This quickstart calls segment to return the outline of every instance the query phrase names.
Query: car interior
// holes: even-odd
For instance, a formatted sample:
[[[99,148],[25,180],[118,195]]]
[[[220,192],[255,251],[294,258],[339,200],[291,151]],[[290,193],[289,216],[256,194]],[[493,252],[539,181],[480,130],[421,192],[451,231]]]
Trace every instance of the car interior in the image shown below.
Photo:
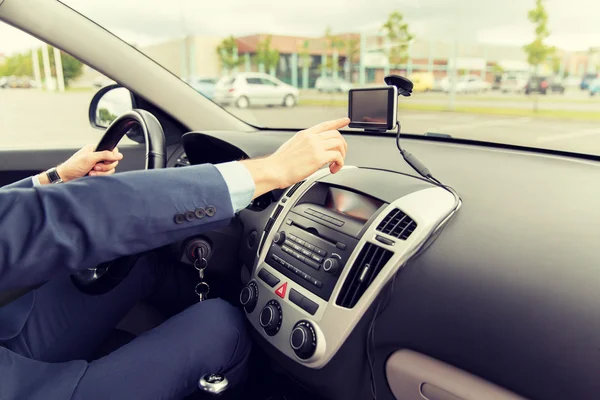
[[[289,188],[273,191],[253,200],[226,228],[191,237],[156,251],[197,279],[193,256],[200,247],[210,262],[205,274],[213,295],[244,309],[253,343],[251,377],[239,398],[332,399],[592,399],[600,397],[600,318],[598,231],[600,158],[590,155],[439,136],[400,134],[401,147],[418,157],[444,186],[419,177],[398,151],[395,135],[343,129],[348,148],[345,168],[332,176],[327,167]],[[116,87],[129,89],[135,110],[125,118],[137,118],[139,128],[111,128],[103,145],[109,148],[125,133],[134,144],[119,147],[124,156],[118,172],[150,168],[180,168],[203,163],[220,163],[271,154],[297,130],[259,128],[243,122],[209,100],[136,49],[62,3],[42,0],[0,0],[1,20],[71,54],[117,82],[98,93],[89,107],[92,124],[102,95]],[[0,150],[0,186],[33,175],[68,158],[76,148]],[[161,323],[161,315],[142,303],[115,329],[136,335]],[[144,161],[151,148],[166,154],[166,164]],[[0,294],[4,305],[31,288]],[[81,286],[95,288],[83,275]],[[73,30],[87,41],[73,40]],[[163,130],[164,142],[152,133]],[[67,23],[71,30],[56,29]]]

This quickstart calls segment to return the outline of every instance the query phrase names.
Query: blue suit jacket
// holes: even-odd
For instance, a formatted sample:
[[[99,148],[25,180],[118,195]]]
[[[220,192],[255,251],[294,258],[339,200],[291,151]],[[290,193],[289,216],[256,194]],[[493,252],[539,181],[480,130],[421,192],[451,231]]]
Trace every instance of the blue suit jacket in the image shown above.
[[[150,250],[204,231],[212,230],[227,224],[234,214],[227,185],[219,171],[212,164],[182,168],[121,173],[111,177],[88,177],[61,185],[47,185],[34,188],[30,178],[0,189],[0,291],[42,283],[59,273],[71,273],[120,257]],[[22,392],[41,377],[55,383],[50,391],[44,394],[48,399],[69,397],[85,369],[86,362],[78,361],[57,365],[34,362],[0,347],[0,399],[27,397],[36,390]],[[34,292],[30,293],[0,309],[0,343],[19,334],[35,302]]]

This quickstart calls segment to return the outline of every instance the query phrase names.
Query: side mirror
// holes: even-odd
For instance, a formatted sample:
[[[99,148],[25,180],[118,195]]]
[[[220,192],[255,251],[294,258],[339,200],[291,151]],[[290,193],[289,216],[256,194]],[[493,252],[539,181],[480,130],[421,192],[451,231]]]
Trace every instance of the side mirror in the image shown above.
[[[129,90],[117,84],[113,84],[104,87],[95,94],[90,104],[89,113],[89,120],[92,127],[104,130],[120,115],[135,108],[134,98]]]

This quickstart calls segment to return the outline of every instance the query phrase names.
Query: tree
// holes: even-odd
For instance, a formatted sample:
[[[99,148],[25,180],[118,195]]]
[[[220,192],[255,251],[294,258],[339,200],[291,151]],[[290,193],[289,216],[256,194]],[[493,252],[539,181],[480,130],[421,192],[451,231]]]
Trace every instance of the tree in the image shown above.
[[[410,41],[414,39],[414,35],[411,34],[408,29],[408,24],[404,22],[404,17],[400,12],[394,11],[389,15],[388,19],[381,28],[387,39],[389,47],[385,49],[390,64],[397,65],[405,62],[408,58],[408,48]]]
[[[233,35],[226,38],[217,46],[216,51],[219,57],[222,66],[228,71],[233,69],[238,66],[242,65],[243,61],[237,54],[237,43]]]
[[[337,36],[332,34],[330,25],[326,29],[324,36],[327,48],[327,53],[333,55],[334,52],[343,48],[345,43]],[[334,62],[333,57],[327,57],[325,66],[327,71],[333,71],[334,67]]]
[[[532,66],[537,69],[539,65],[546,61],[548,57],[554,54],[555,48],[544,43],[544,40],[548,38],[550,34],[548,27],[548,15],[544,6],[544,0],[536,0],[536,7],[528,12],[528,18],[535,26],[535,37],[533,41],[523,47],[524,50],[527,55],[528,63]]]
[[[271,45],[272,37],[269,35],[263,40],[258,43],[256,48],[256,52],[255,59],[258,64],[262,64],[267,71],[275,69],[279,63],[280,55],[279,51],[275,49],[271,49]]]
[[[550,34],[550,32],[547,26],[548,22],[548,15],[544,6],[544,0],[536,0],[536,7],[528,12],[528,18],[535,26],[535,37],[533,42],[524,46],[523,48],[527,56],[528,63],[537,71],[540,64],[544,63],[555,52],[555,48],[544,43],[544,40],[548,38]],[[536,94],[534,101],[534,112],[537,112],[538,106],[538,97]]]
[[[347,77],[351,82],[352,80],[353,63],[354,64],[359,61],[360,55],[359,39],[349,37],[345,42],[345,48],[346,56],[348,64],[348,68],[350,72],[350,77]]]
[[[561,57],[555,54],[552,57],[552,69],[554,73],[554,74],[558,75],[559,74],[561,70],[561,66],[562,62]]]
[[[33,77],[33,61],[31,52],[26,52],[7,57],[4,64],[0,68],[0,76],[24,76]],[[83,73],[83,64],[78,60],[64,52],[60,51],[64,80],[66,86]],[[53,47],[48,46],[51,75],[56,76],[56,70]],[[42,65],[42,50],[38,48],[37,53],[40,67]]]

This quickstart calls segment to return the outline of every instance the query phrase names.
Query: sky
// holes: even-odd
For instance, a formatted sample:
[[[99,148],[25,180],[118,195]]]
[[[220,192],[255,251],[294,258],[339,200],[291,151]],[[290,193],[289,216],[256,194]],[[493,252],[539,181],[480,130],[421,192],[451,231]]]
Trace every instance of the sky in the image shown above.
[[[446,41],[455,39],[467,43],[477,42],[521,46],[533,39],[533,26],[527,19],[527,11],[534,6],[536,0],[281,0],[220,0],[216,1],[198,0],[64,0],[63,2],[127,41],[142,46],[189,34],[224,36],[229,35],[239,36],[260,33],[307,36],[322,36],[328,24],[334,33],[366,31],[375,33],[392,11],[403,13],[411,31],[421,38]],[[586,50],[600,45],[600,3],[596,0],[546,0],[551,34],[548,43],[569,51]],[[0,52],[8,54],[35,46],[36,40],[0,21]]]

